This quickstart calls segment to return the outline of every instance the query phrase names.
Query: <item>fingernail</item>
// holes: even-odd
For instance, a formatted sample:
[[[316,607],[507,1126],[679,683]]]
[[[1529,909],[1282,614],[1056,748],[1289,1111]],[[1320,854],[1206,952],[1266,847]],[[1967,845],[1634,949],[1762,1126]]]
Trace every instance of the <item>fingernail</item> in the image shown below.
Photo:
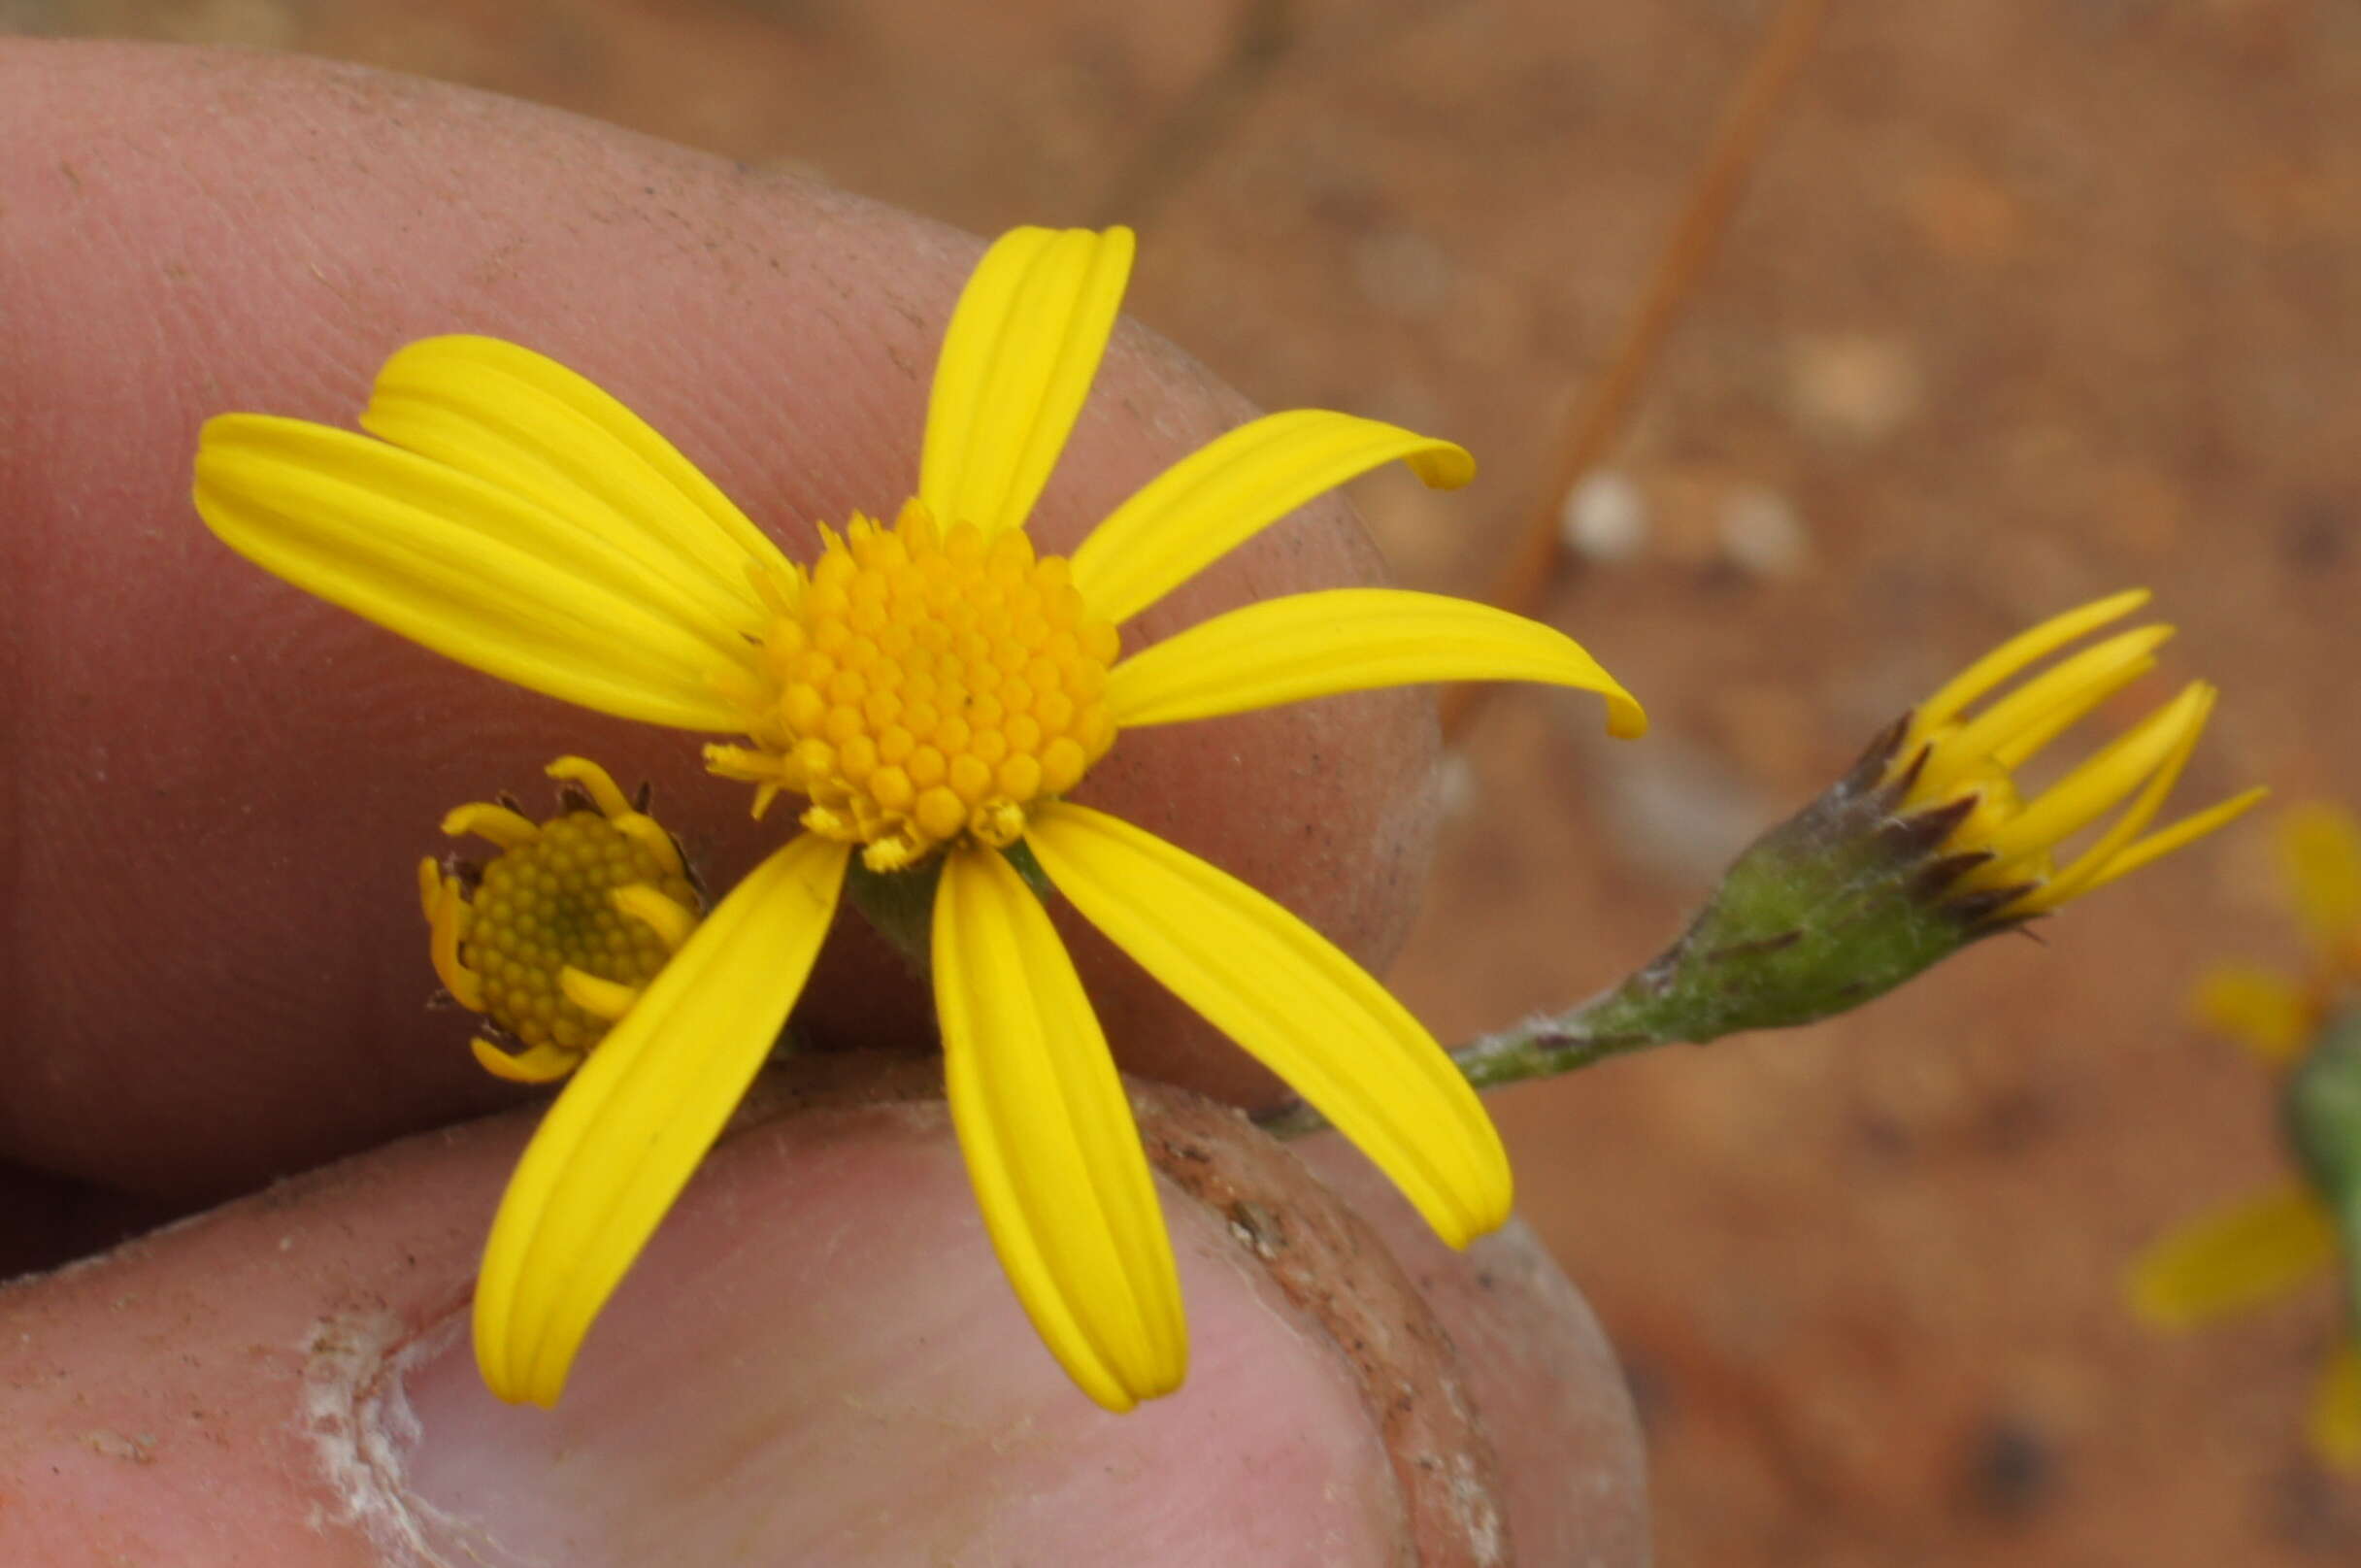
[[[733,1138],[710,1160],[591,1334],[556,1410],[503,1406],[480,1383],[462,1319],[422,1335],[376,1387],[382,1471],[411,1560],[475,1565],[693,1563],[1395,1562],[1404,1556],[1403,1502],[1360,1379],[1211,1211],[1167,1186],[1165,1198],[1189,1313],[1195,1364],[1182,1391],[1121,1418],[1101,1411],[1068,1383],[1018,1310],[982,1232],[943,1106],[926,1104],[803,1112]]]

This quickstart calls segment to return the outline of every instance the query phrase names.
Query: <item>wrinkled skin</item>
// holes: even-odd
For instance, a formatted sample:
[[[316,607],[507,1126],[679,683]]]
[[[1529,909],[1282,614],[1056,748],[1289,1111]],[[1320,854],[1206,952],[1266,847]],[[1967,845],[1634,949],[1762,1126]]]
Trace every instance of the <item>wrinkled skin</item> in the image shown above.
[[[694,738],[596,717],[454,667],[254,571],[206,535],[185,500],[196,425],[242,408],[349,423],[389,350],[433,331],[489,331],[554,354],[640,410],[798,557],[813,553],[811,522],[892,510],[912,487],[933,346],[980,241],[851,198],[506,100],[314,62],[103,45],[0,42],[0,726],[9,924],[1,941],[0,1132],[7,1268],[46,1265],[326,1161],[347,1162],[93,1264],[0,1292],[0,1340],[14,1356],[0,1407],[0,1559],[41,1565],[111,1551],[178,1563],[435,1561],[436,1546],[362,1509],[321,1436],[323,1364],[433,1413],[409,1476],[469,1467],[472,1442],[515,1464],[514,1489],[481,1505],[529,1516],[552,1471],[523,1463],[532,1414],[500,1410],[464,1375],[464,1347],[404,1383],[382,1362],[463,1307],[474,1250],[533,1111],[396,1144],[517,1103],[468,1060],[463,1019],[420,1006],[429,984],[411,872],[449,805],[505,790],[539,804],[548,758],[578,751],[656,788],[658,811],[721,887],[789,827],[748,820],[746,789],[702,775]],[[1133,1485],[1082,1493],[1055,1526],[1138,1517],[1142,1488],[1256,1518],[1322,1519],[1337,1561],[1416,1560],[1366,1391],[1237,1254],[1225,1225],[1168,1191],[1189,1281],[1199,1377],[1153,1416],[1173,1432],[1258,1431],[1305,1461],[1238,1467],[1218,1442],[1157,1451],[1154,1422],[1114,1428],[1061,1383],[998,1281],[939,1119],[781,1106],[718,1154],[584,1356],[669,1318],[667,1280],[698,1277],[697,1310],[732,1301],[740,1227],[793,1207],[760,1264],[809,1292],[796,1344],[878,1369],[861,1395],[778,1386],[724,1361],[649,1373],[670,1388],[709,1377],[745,1398],[743,1462],[825,1451],[844,1474],[898,1475],[874,1411],[920,1408],[957,1431],[927,1485],[902,1479],[903,1547],[999,1562],[1059,1548],[995,1467],[1011,1420],[1034,1430],[1028,1486],[1089,1471],[1114,1430],[1141,1444]],[[1401,939],[1431,840],[1432,709],[1424,693],[1388,691],[1126,737],[1081,792],[1266,888],[1373,965]],[[1525,1345],[1564,1390],[1486,1431],[1514,1534],[1640,1561],[1637,1456],[1621,1390],[1581,1308],[1521,1233],[1489,1243],[1490,1266],[1441,1253],[1342,1151],[1313,1150],[1376,1216],[1449,1333],[1425,1354],[1469,1389],[1507,1383],[1450,1346]],[[1175,349],[1126,326],[1034,524],[1047,549],[1068,549],[1131,487],[1249,411]],[[1133,647],[1250,598],[1374,580],[1379,563],[1333,498],[1271,530],[1133,625]],[[1068,929],[1128,1069],[1240,1104],[1269,1099],[1272,1083],[1101,944]],[[923,997],[889,954],[849,921],[836,932],[800,1019],[815,1044],[914,1053],[928,1049]],[[619,1444],[609,1547],[665,1526],[710,1478],[648,1471]],[[956,1305],[970,1337],[932,1358],[880,1350],[914,1298]],[[592,1436],[631,1359],[560,1415]],[[1606,1483],[1574,1495],[1550,1483],[1578,1449]],[[1273,1201],[1333,1202],[1290,1160]]]

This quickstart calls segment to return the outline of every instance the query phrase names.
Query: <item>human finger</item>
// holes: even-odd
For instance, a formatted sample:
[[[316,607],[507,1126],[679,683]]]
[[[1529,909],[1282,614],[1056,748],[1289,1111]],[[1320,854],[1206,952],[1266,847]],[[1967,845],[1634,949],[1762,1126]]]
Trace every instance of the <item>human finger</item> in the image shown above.
[[[0,1558],[33,1568],[115,1556],[188,1565],[668,1560],[1205,1563],[1646,1561],[1636,1444],[1627,1399],[1583,1310],[1525,1235],[1433,1259],[1401,1250],[1434,1245],[1406,1207],[1366,1223],[1290,1155],[1217,1107],[1164,1089],[1141,1095],[1188,1298],[1194,1364],[1180,1392],[1116,1418],[1079,1394],[1031,1333],[977,1219],[946,1112],[926,1075],[811,1063],[771,1086],[699,1177],[594,1331],[555,1411],[498,1405],[477,1378],[463,1326],[477,1237],[527,1126],[515,1116],[409,1141],[287,1184],[55,1277],[0,1292]]]

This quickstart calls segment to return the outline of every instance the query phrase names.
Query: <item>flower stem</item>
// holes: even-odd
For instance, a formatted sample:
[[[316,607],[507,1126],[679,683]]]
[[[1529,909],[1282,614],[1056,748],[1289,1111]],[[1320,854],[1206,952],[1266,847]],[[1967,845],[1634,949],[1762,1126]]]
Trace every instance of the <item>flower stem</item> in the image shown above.
[[[1455,1065],[1478,1091],[1568,1073],[1626,1052],[1683,1040],[1677,1009],[1665,1006],[1662,989],[1649,979],[1660,964],[1650,964],[1618,986],[1561,1013],[1538,1015],[1507,1028],[1470,1040],[1449,1052]],[[1328,1119],[1307,1103],[1295,1101],[1255,1117],[1258,1125],[1275,1137],[1291,1138],[1329,1127]]]
[[[1704,1044],[1732,1033],[1794,1026],[1850,1011],[1986,935],[2019,922],[1995,917],[1996,904],[2022,888],[1960,895],[1954,884],[1984,856],[1945,855],[1942,842],[1959,817],[1956,808],[1904,815],[1890,766],[1907,723],[1899,721],[1880,735],[1850,773],[1796,816],[1764,834],[1741,855],[1679,940],[1618,985],[1561,1014],[1540,1016],[1452,1051],[1453,1061],[1478,1090],[1570,1072],[1620,1053],[1674,1042]],[[1257,1119],[1278,1136],[1293,1136],[1328,1125],[1310,1106],[1286,1106]]]

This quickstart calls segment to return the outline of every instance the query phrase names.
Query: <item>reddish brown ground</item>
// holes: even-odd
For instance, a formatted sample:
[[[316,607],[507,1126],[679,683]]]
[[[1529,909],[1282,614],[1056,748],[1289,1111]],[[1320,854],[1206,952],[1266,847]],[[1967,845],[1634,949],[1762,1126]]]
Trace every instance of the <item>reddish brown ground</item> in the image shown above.
[[[2361,717],[2347,696],[2361,548],[2361,13],[2344,0],[1842,0],[1749,198],[1621,450],[1650,520],[1637,552],[1570,581],[1550,608],[1649,701],[1657,733],[1637,748],[1604,742],[1593,704],[1516,694],[1486,716],[1426,919],[1396,979],[1447,1037],[1586,993],[1655,949],[1731,849],[1832,776],[1874,728],[1964,658],[2031,617],[2127,583],[2149,583],[2183,631],[2173,668],[2217,679],[2227,697],[2185,792],[2210,798],[2251,781],[2361,800]],[[1525,1202],[1622,1345],[1651,1425],[1661,1556],[1669,1564],[2301,1563],[2361,1555],[2361,1480],[2323,1480],[2301,1451],[2299,1411],[2334,1315],[2328,1290],[2192,1342],[2159,1343],[2125,1321],[2117,1281],[2143,1237],[2275,1173],[2265,1083],[2183,1020],[2186,976],[2211,954],[2287,955],[2259,832],[2196,851],[1832,1026],[1621,1064],[1503,1099]],[[1147,241],[1132,307],[1267,405],[1337,405],[1466,438],[1488,464],[1474,492],[1437,499],[1392,478],[1363,486],[1365,514],[1410,583],[1478,588],[1544,467],[1564,395],[1594,372],[1768,5],[1761,0],[1387,0],[1114,8],[1079,0],[0,0],[0,28],[247,42],[353,58],[555,103],[754,161],[789,165],[982,231],[1023,220],[1133,220]]]

